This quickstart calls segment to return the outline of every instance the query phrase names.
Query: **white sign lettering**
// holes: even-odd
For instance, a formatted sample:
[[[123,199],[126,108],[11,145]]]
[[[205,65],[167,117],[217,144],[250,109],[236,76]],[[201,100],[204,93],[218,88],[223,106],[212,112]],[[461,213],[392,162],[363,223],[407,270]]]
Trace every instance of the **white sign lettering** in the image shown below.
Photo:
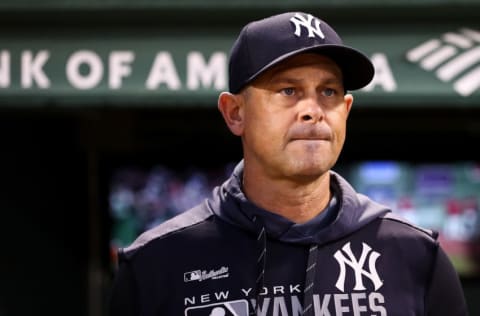
[[[23,51],[21,58],[21,84],[22,88],[31,88],[33,85],[34,80],[39,88],[49,88],[50,84],[50,81],[43,71],[43,67],[49,58],[50,54],[47,50],[42,50],[36,55],[33,54],[32,51]]]
[[[50,50],[25,50],[18,52],[18,57],[10,50],[2,49],[0,53],[0,90],[19,86],[23,89],[52,89],[59,88],[64,89],[65,85],[77,90],[90,90],[99,88],[113,90],[119,90],[133,85],[137,89],[142,89],[147,93],[161,88],[173,91],[184,89],[189,91],[206,90],[220,91],[228,89],[228,66],[227,53],[222,51],[216,51],[209,55],[198,51],[191,51],[186,53],[182,64],[176,65],[172,51],[160,51],[153,54],[151,63],[139,60],[134,50],[115,50],[100,53],[93,50],[84,49],[75,51],[65,55],[63,61]],[[397,83],[386,55],[382,53],[375,53],[371,58],[376,70],[375,76],[370,84],[362,90],[368,92],[378,89],[387,92],[394,92],[398,89]],[[58,68],[59,62],[63,63],[64,71],[50,77],[48,72]],[[180,69],[185,72],[180,73]]]
[[[133,61],[136,55],[131,51],[115,51],[110,54],[109,59],[109,87],[112,89],[120,89],[122,86],[122,79],[130,75],[132,71],[130,65]]]
[[[394,77],[386,55],[382,53],[377,53],[372,55],[371,60],[375,68],[375,73],[374,77],[370,83],[370,84],[363,88],[364,91],[371,91],[377,86],[381,87],[384,91],[388,92],[392,92],[396,91],[397,87],[396,81]]]
[[[3,50],[0,53],[0,87],[3,88],[7,88],[10,84],[10,52]]]
[[[152,90],[157,88],[163,83],[167,85],[170,90],[179,90],[181,87],[181,83],[179,78],[172,58],[170,53],[166,52],[161,52],[157,54],[155,59],[146,83],[147,89]]]
[[[198,90],[201,84],[205,88],[209,88],[213,86],[215,89],[220,90],[226,87],[226,55],[218,52],[211,56],[209,64],[206,64],[202,54],[199,52],[192,52],[188,54],[187,61],[187,86],[189,90]]]
[[[102,78],[103,74],[103,65],[100,57],[95,53],[91,51],[83,50],[72,54],[67,63],[66,72],[67,78],[71,85],[76,88],[81,90],[95,88],[99,83]],[[86,75],[81,74],[80,69],[81,65],[85,65],[89,67],[89,73]]]

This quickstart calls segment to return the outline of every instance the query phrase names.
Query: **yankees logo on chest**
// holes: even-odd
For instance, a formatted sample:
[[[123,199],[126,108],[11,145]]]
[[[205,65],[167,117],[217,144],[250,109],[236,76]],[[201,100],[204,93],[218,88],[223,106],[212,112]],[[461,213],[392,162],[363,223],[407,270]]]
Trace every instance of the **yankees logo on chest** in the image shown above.
[[[338,279],[335,285],[340,291],[345,292],[345,281],[347,273],[347,267],[350,267],[354,277],[355,281],[354,291],[359,291],[366,290],[364,283],[365,278],[371,281],[376,291],[382,287],[383,283],[377,272],[376,265],[377,260],[381,255],[365,243],[362,243],[362,251],[359,257],[357,259],[352,251],[350,242],[347,242],[341,249],[336,251],[334,255],[340,269]]]

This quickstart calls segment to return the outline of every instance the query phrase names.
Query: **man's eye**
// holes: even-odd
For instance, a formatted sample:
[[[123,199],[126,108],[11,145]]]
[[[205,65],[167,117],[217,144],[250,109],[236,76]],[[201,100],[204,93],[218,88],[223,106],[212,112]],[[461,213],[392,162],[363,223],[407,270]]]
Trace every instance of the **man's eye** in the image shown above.
[[[323,95],[329,97],[333,96],[337,93],[336,92],[335,90],[330,88],[327,88],[323,91]]]
[[[295,93],[295,89],[290,87],[288,88],[283,88],[281,91],[284,95],[289,96],[293,96]]]

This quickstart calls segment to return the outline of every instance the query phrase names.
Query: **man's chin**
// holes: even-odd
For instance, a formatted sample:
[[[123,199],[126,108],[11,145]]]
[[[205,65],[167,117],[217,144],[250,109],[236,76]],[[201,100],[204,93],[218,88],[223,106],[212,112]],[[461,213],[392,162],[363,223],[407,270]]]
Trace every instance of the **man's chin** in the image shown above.
[[[314,181],[319,178],[328,173],[331,167],[329,164],[319,164],[318,162],[314,163],[299,163],[297,161],[291,171],[291,176],[298,181],[305,182],[310,182]]]

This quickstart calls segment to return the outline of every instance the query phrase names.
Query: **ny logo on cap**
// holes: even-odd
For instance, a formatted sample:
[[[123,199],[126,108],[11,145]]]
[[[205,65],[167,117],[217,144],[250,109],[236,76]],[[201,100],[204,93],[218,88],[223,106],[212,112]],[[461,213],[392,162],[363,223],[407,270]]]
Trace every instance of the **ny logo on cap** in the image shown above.
[[[308,31],[308,37],[315,37],[315,35],[323,39],[325,38],[324,34],[320,28],[320,21],[316,18],[309,14],[305,16],[302,15],[298,13],[296,13],[290,20],[295,26],[295,30],[294,34],[298,37],[302,36],[301,35],[301,26],[305,27]]]

